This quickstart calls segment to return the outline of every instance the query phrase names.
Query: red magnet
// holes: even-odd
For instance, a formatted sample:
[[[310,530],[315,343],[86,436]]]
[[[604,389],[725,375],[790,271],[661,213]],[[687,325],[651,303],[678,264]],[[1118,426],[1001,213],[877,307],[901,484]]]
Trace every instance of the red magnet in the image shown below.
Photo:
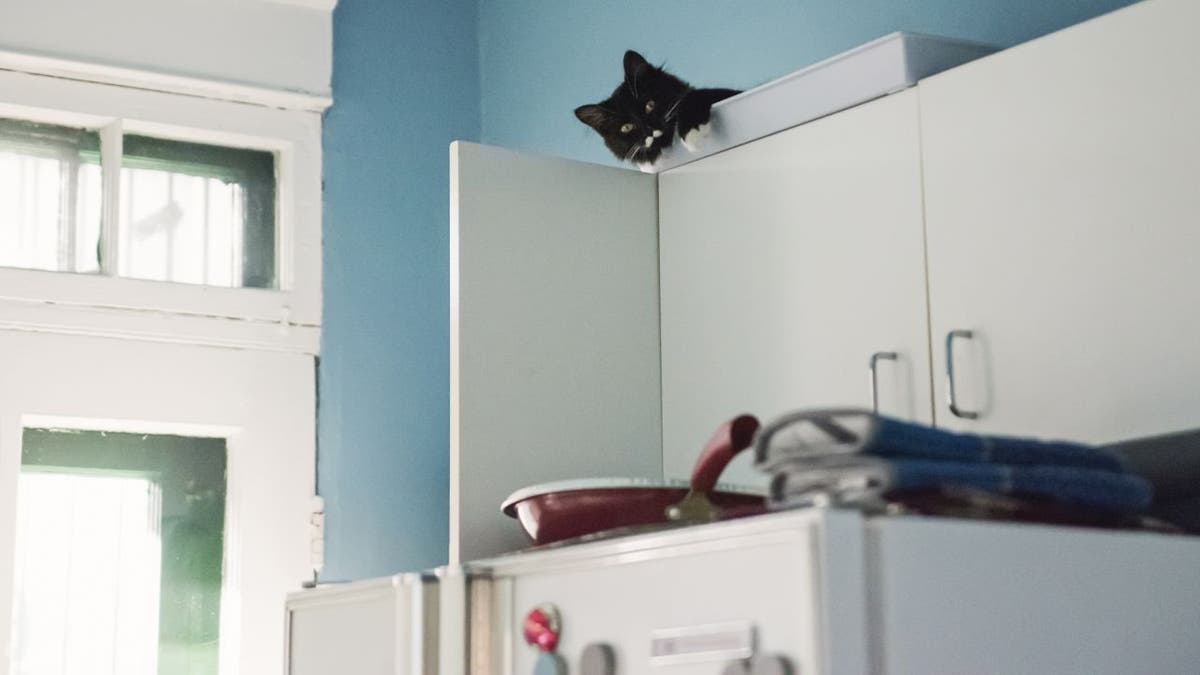
[[[559,613],[556,607],[550,604],[544,604],[536,607],[527,614],[523,627],[523,634],[526,642],[544,652],[551,652],[555,650],[560,638],[561,625]]]

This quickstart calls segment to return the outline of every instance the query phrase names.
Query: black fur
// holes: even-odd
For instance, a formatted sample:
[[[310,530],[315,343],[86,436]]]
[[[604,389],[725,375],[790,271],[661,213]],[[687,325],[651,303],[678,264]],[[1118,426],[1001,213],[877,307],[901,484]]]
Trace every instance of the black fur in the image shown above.
[[[665,149],[673,144],[676,135],[682,137],[709,121],[712,104],[741,92],[730,89],[694,89],[684,81],[650,64],[637,52],[630,50],[624,54],[624,81],[615,89],[610,97],[599,103],[581,106],[575,110],[576,117],[599,133],[608,148],[618,159],[639,164],[653,164]],[[659,137],[652,136],[655,130],[662,132]]]

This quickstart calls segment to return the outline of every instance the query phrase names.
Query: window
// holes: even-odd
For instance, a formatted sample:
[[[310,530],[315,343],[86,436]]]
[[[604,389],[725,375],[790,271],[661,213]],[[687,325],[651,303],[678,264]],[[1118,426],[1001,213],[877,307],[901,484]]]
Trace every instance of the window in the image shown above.
[[[216,675],[218,666],[225,499],[226,448],[222,439],[32,428],[24,430],[19,481],[13,642],[17,672],[28,675],[86,672],[98,675]]]
[[[283,92],[244,91],[220,85],[188,81],[178,83],[185,94],[154,89],[163,83],[156,77],[139,86],[115,86],[71,78],[33,75],[0,68],[0,289],[0,329],[31,330],[315,354],[319,351],[321,312],[321,113],[328,100]]]
[[[120,175],[115,194],[102,183],[101,135],[99,131],[0,118],[0,265],[54,271],[114,274],[130,278],[231,287],[273,288],[276,284],[276,193],[274,153],[128,134],[121,138]],[[119,200],[116,235],[106,247],[102,233],[105,200]],[[118,263],[106,264],[106,253]]]
[[[234,287],[272,288],[275,284],[275,161],[273,153],[169,140],[137,135],[124,135],[120,189],[121,200],[118,253],[118,274],[135,278]]]
[[[31,122],[0,119],[0,265],[44,270],[89,273],[99,271],[101,211],[100,137],[99,132]]]

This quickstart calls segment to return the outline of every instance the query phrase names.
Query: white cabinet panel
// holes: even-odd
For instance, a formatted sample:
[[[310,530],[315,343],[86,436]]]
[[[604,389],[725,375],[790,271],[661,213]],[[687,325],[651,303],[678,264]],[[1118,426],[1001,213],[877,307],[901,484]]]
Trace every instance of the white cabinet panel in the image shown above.
[[[703,442],[719,423],[740,412],[751,412],[766,420],[794,408],[837,405],[871,406],[866,365],[873,352],[898,352],[899,360],[879,363],[880,411],[905,418],[931,422],[917,97],[911,89],[661,174],[660,209],[664,473],[669,477],[686,477]],[[745,457],[737,459],[723,478],[738,482],[762,482]]]
[[[516,523],[500,513],[501,501],[516,489],[541,482],[582,477],[619,476],[660,477],[661,451],[656,202],[655,176],[591,164],[519,154],[498,148],[456,142],[451,150],[451,248],[450,563],[514,550],[527,544]]]
[[[396,650],[397,615],[394,598],[381,594],[377,597],[360,600],[354,604],[332,605],[300,612],[290,610],[289,655],[289,675],[335,675],[341,672],[354,672],[363,675],[392,675],[399,672]]]
[[[405,574],[392,577],[322,587],[290,594],[287,603],[288,638],[287,675],[431,675],[438,672],[438,588],[433,577],[414,574]]]
[[[1200,90],[1193,86],[1200,61],[1194,30],[1200,23],[1200,5],[1190,0],[1152,0],[931,78],[920,84],[932,327],[939,424],[976,430],[1056,436],[1100,442],[1196,426],[1200,407],[1200,361],[1194,350],[1200,339],[1200,264]],[[962,407],[983,412],[977,423],[955,418],[946,412],[943,339],[951,329],[974,329],[977,340],[955,340]]]

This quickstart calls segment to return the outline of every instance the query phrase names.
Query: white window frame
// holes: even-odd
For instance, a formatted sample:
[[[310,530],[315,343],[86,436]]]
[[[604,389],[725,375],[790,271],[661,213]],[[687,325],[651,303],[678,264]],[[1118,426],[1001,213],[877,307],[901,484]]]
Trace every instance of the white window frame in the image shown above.
[[[105,142],[101,148],[109,165],[119,165],[122,134],[135,133],[179,140],[264,150],[277,154],[276,289],[226,288],[88,274],[0,268],[0,329],[53,332],[318,354],[321,311],[321,111],[331,103],[328,98],[83,64],[0,52],[0,117],[99,129]],[[105,206],[107,223],[115,222],[117,204],[110,198]],[[115,194],[116,172],[106,172],[106,194]],[[107,226],[103,246],[110,252],[115,228]],[[6,69],[27,67],[41,72]]]

